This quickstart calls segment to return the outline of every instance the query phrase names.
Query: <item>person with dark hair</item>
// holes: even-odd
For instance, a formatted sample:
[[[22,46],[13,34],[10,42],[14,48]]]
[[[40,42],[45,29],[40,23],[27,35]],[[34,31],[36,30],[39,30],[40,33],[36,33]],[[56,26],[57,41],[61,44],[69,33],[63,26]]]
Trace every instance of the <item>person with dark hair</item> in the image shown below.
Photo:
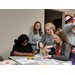
[[[27,35],[23,34],[19,36],[18,39],[16,39],[14,40],[15,44],[14,43],[13,49],[10,55],[19,56],[32,56],[36,54],[38,52],[34,51],[33,50],[31,46],[32,45],[28,43],[29,38],[28,37]]]
[[[72,46],[75,47],[75,24],[74,17],[73,17],[70,15],[65,15],[65,26],[64,24],[62,28],[66,35]]]

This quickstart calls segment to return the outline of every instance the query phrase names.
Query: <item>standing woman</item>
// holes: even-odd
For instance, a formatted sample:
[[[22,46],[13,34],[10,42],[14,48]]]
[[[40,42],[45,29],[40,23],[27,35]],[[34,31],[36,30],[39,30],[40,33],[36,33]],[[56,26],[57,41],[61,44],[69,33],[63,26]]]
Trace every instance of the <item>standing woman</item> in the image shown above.
[[[46,54],[52,54],[50,55],[55,54],[56,45],[53,34],[54,34],[55,28],[54,24],[50,22],[46,24],[45,27],[46,33],[43,35],[41,40],[39,44],[41,48],[45,50]],[[52,51],[47,51],[47,49],[51,50]]]
[[[33,32],[32,30],[29,36],[29,42],[32,46],[33,50],[37,51],[39,48],[38,44],[42,37],[42,33],[43,35],[42,31],[41,24],[39,21],[37,21],[34,23]]]

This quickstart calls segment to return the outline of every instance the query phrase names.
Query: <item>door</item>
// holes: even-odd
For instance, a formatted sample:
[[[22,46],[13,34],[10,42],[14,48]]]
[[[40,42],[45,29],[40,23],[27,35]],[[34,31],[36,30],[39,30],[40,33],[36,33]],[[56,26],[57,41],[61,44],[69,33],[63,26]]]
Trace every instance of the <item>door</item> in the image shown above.
[[[60,19],[54,19],[53,22],[57,29],[58,28],[62,28],[62,18],[58,18]]]

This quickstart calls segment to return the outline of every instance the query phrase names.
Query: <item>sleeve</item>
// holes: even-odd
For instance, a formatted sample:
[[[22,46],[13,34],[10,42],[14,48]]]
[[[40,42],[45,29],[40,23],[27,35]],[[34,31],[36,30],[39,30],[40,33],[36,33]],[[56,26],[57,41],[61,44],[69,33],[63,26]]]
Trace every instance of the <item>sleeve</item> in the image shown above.
[[[47,40],[45,40],[46,36],[45,38],[46,34],[43,34],[43,35],[40,41],[41,43],[42,41],[43,45],[45,45],[45,41]]]
[[[55,39],[53,45],[54,49],[56,49],[56,42]]]
[[[35,44],[37,43],[33,41],[33,32],[31,32],[29,36],[29,43],[31,44]]]
[[[74,22],[70,24],[67,24],[63,25],[62,29],[63,29],[64,32],[68,32],[72,30],[75,26],[75,22]]]
[[[31,45],[31,44],[28,43],[29,46],[28,46],[31,53],[33,50],[33,49]]]
[[[69,60],[70,53],[69,48],[70,48],[68,43],[67,45],[66,43],[65,48],[63,48],[64,50],[64,54],[60,56],[54,55],[53,54],[51,58],[62,60],[66,61]]]

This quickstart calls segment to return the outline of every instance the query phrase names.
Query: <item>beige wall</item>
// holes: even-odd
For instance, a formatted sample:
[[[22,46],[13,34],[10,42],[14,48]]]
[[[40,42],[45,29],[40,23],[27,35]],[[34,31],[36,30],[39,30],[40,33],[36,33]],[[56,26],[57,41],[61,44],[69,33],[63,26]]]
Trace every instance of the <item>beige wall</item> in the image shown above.
[[[11,52],[14,43],[14,39],[16,39],[19,35],[24,33],[25,34],[29,35],[30,32],[35,21],[40,21],[42,24],[43,32],[44,30],[44,9],[0,9],[0,55],[2,55],[4,59],[8,59],[9,54],[10,56],[10,50]]]

